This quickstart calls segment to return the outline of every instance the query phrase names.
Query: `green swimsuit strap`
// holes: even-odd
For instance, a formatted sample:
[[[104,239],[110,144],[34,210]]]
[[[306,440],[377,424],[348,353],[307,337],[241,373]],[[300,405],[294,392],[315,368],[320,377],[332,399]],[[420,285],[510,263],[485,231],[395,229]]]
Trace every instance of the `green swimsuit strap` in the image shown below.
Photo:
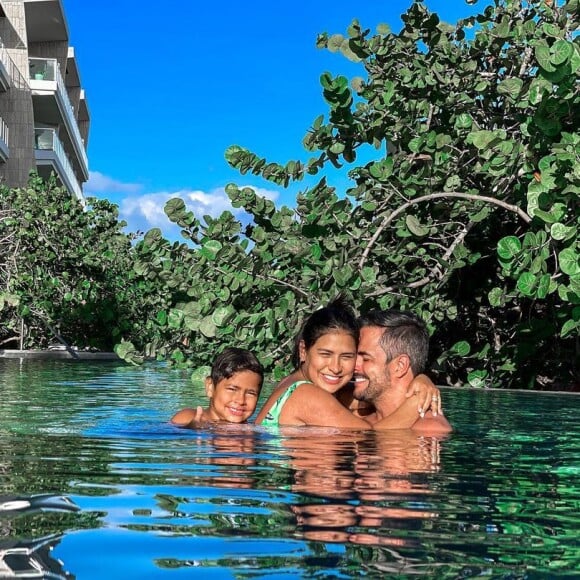
[[[279,424],[280,414],[284,405],[290,396],[291,396],[298,386],[302,384],[309,383],[310,381],[301,380],[293,383],[280,396],[272,406],[263,420],[262,419],[261,425],[268,426],[278,426]]]

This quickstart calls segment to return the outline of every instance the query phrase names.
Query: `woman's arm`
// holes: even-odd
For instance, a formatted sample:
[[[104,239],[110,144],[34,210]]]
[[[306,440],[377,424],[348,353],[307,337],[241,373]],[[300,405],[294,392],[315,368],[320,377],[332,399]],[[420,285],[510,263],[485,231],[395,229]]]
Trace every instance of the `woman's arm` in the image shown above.
[[[370,423],[354,415],[347,409],[331,394],[310,383],[306,383],[298,387],[285,404],[280,416],[280,425],[308,425],[355,429],[371,429]]]
[[[434,417],[442,414],[442,406],[441,395],[439,390],[427,375],[419,374],[413,380],[407,389],[406,396],[408,398],[417,395],[418,399],[418,412],[422,418],[430,408]]]

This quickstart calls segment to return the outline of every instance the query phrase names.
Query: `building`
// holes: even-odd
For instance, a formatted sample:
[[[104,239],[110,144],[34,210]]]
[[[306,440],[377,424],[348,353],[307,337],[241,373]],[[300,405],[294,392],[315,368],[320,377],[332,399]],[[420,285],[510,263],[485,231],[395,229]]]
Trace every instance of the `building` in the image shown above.
[[[54,171],[58,180],[73,195],[84,203],[82,187],[89,177],[87,152],[90,117],[73,47],[69,46],[69,33],[62,0],[0,0],[0,181],[12,187],[24,187],[27,183],[30,171],[34,169],[45,179]]]

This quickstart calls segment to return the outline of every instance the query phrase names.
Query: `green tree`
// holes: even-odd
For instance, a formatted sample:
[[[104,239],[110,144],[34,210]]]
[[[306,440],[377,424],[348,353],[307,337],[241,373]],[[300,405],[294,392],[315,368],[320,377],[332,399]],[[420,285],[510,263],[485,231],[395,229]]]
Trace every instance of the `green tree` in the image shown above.
[[[241,343],[259,352],[267,365],[281,367],[303,315],[339,292],[348,292],[360,309],[397,307],[417,311],[433,330],[434,367],[439,381],[517,387],[568,385],[577,379],[580,278],[578,243],[578,191],[580,178],[578,2],[497,0],[476,15],[449,26],[416,1],[402,17],[404,26],[397,34],[381,25],[373,35],[355,20],[345,35],[320,34],[317,44],[361,64],[362,74],[350,80],[324,72],[320,80],[329,112],[316,119],[302,142],[313,158],[279,165],[236,145],[225,154],[231,166],[283,186],[311,175],[321,179],[298,196],[296,208],[278,208],[252,190],[231,185],[226,189],[235,207],[243,207],[252,219],[245,227],[229,213],[198,221],[178,199],[170,201],[165,211],[195,246],[167,243],[158,231],[149,232],[140,248],[139,273],[163,287],[163,310],[158,310],[147,351],[198,365],[224,344]],[[325,170],[349,167],[353,186],[340,194],[327,184]],[[373,160],[356,165],[357,158],[368,158],[373,147]]]
[[[133,337],[140,333],[139,318],[145,317],[141,310],[145,297],[133,273],[132,241],[134,237],[121,232],[126,223],[119,221],[117,207],[105,200],[89,199],[86,209],[63,188],[57,187],[53,178],[45,183],[39,176],[32,176],[27,189],[0,188],[0,309],[1,313],[0,342],[17,348],[23,322],[25,331],[24,348],[43,347],[56,340],[55,333],[61,335],[68,344],[110,350],[121,336]]]

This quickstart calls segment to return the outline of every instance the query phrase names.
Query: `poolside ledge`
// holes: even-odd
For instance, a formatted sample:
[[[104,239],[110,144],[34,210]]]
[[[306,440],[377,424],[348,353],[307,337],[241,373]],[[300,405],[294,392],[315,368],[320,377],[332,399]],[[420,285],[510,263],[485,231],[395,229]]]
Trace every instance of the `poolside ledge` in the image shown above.
[[[20,358],[29,359],[52,360],[71,360],[94,361],[119,361],[121,360],[115,352],[93,352],[70,349],[46,350],[28,350],[0,349],[0,359],[5,358]]]

